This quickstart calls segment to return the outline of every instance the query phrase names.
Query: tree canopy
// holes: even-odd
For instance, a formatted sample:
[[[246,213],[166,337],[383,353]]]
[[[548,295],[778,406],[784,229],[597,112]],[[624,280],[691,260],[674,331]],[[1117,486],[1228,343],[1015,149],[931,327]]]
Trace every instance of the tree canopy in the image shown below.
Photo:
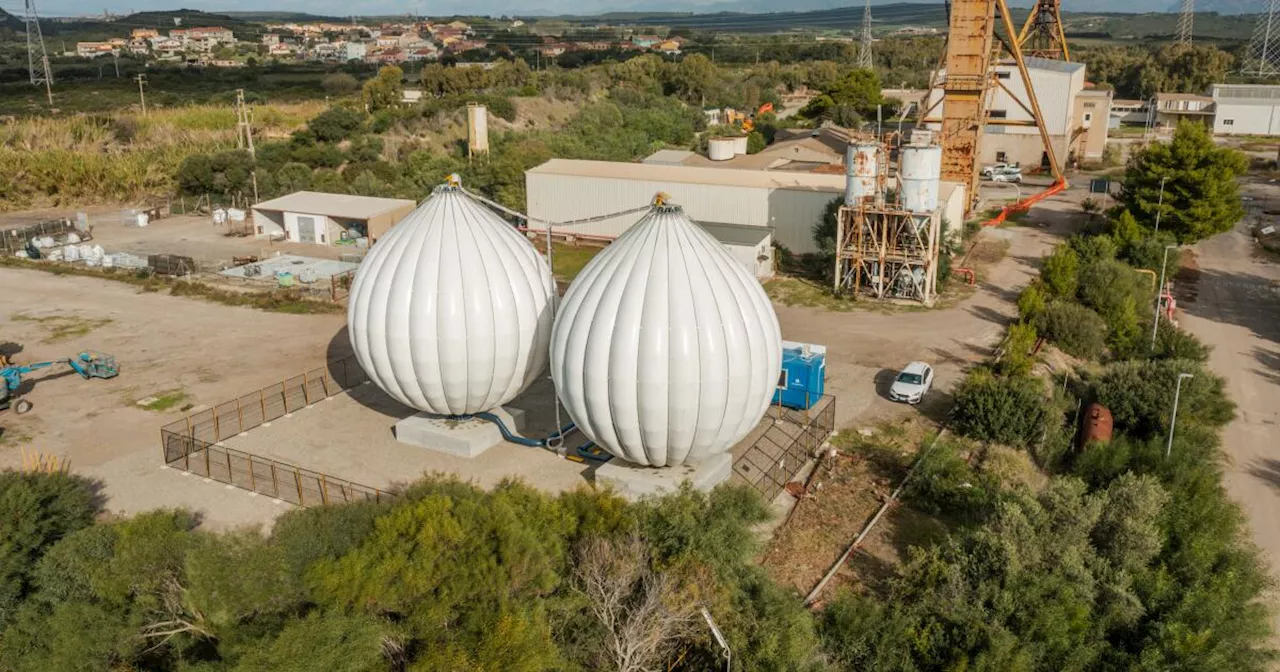
[[[1181,122],[1170,141],[1154,143],[1132,155],[1126,168],[1119,200],[1144,229],[1155,229],[1156,213],[1160,213],[1160,230],[1174,234],[1180,243],[1191,243],[1231,229],[1244,215],[1237,181],[1248,169],[1247,158],[1237,150],[1216,146],[1207,128],[1200,124]],[[1164,183],[1162,206],[1160,193],[1162,179]]]

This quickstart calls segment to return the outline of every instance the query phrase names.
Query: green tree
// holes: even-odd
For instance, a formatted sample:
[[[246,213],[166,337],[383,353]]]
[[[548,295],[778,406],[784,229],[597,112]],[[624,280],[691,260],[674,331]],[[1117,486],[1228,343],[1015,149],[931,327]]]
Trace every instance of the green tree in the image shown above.
[[[715,85],[718,74],[716,66],[705,56],[701,54],[691,54],[680,61],[672,76],[674,88],[686,101],[700,105],[704,104],[707,97]]]
[[[1102,354],[1107,340],[1107,324],[1097,313],[1086,307],[1070,301],[1055,300],[1049,303],[1045,310],[1038,317],[1035,323],[1040,334],[1056,345],[1063,351],[1073,356],[1096,361]]]
[[[363,99],[369,111],[374,112],[384,109],[392,108],[400,105],[403,98],[403,69],[393,65],[387,65],[380,68],[377,76],[365,82],[363,86]]]
[[[1097,400],[1111,410],[1116,428],[1141,438],[1166,432],[1171,413],[1179,373],[1192,373],[1193,377],[1183,380],[1180,388],[1178,418],[1179,427],[1192,423],[1201,423],[1211,427],[1220,427],[1234,418],[1234,405],[1224,396],[1224,380],[1203,369],[1196,361],[1166,359],[1160,360],[1119,362],[1106,367],[1093,384],[1093,391]]]
[[[275,175],[277,187],[281,194],[285,194],[311,189],[313,170],[305,164],[295,162],[291,162],[284,165]]]
[[[308,127],[318,140],[325,142],[339,142],[351,136],[363,123],[363,116],[356,111],[343,107],[331,107],[308,121]]]
[[[1243,217],[1244,211],[1239,196],[1237,180],[1247,171],[1247,158],[1237,150],[1216,146],[1208,130],[1201,124],[1179,123],[1170,142],[1155,143],[1133,154],[1128,163],[1119,200],[1143,226],[1154,226],[1157,210],[1161,212],[1160,228],[1175,235],[1180,243],[1191,243],[1228,230]],[[1159,205],[1161,179],[1165,180],[1163,206]]]
[[[956,431],[962,435],[980,440],[997,442],[1013,446],[1023,446],[1038,437],[1048,417],[1048,409],[1045,389],[1040,379],[1026,376],[998,377],[984,370],[977,370],[969,375],[956,390],[953,414]]]

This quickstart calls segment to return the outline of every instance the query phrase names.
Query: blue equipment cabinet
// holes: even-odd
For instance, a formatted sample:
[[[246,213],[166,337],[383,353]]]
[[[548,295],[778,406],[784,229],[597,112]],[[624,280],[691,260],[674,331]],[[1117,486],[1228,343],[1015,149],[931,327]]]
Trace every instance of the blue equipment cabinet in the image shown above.
[[[797,410],[808,410],[824,395],[825,375],[825,346],[783,341],[782,369],[772,403]]]

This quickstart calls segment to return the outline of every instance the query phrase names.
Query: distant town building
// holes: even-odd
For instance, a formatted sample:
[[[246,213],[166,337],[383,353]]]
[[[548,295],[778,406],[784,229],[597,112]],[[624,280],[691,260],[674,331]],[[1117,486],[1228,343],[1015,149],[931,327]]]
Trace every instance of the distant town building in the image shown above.
[[[368,44],[364,42],[350,41],[343,45],[344,50],[343,57],[343,61],[364,60],[368,51]]]
[[[160,33],[155,29],[143,28],[132,29],[130,36],[131,40],[149,40],[160,37]]]
[[[83,58],[95,58],[101,56],[113,55],[118,53],[110,42],[78,42],[76,46],[76,55]]]

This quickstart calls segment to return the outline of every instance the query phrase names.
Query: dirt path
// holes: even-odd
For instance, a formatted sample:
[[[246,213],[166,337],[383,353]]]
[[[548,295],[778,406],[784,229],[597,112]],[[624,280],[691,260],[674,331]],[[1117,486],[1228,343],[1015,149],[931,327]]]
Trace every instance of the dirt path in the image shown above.
[[[1270,564],[1272,576],[1280,580],[1280,489],[1280,302],[1280,265],[1255,257],[1255,247],[1243,222],[1234,230],[1197,244],[1199,278],[1176,287],[1183,315],[1181,325],[1213,348],[1209,368],[1227,379],[1227,393],[1238,406],[1237,417],[1224,432],[1224,448],[1229,458],[1225,478],[1225,487],[1246,513],[1253,538]],[[1280,629],[1280,613],[1274,623]]]

